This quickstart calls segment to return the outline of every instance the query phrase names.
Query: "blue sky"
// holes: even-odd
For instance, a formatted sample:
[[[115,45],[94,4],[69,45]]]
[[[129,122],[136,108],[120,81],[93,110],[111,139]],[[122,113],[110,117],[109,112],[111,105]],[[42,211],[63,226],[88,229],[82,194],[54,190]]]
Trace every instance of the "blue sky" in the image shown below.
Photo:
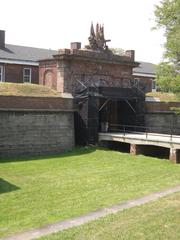
[[[69,48],[70,42],[77,41],[81,42],[82,46],[86,45],[89,34],[90,25],[92,20],[95,25],[97,21],[105,26],[105,37],[112,40],[108,45],[115,48],[132,49],[136,50],[136,61],[146,61],[154,63],[158,63],[162,59],[163,51],[163,46],[165,39],[163,36],[163,30],[153,31],[150,29],[155,25],[154,18],[154,5],[159,4],[160,0],[109,0],[105,1],[101,0],[75,0],[77,1],[69,0],[0,0],[1,11],[0,18],[0,30],[6,30],[6,43],[29,46],[55,49],[64,48]]]

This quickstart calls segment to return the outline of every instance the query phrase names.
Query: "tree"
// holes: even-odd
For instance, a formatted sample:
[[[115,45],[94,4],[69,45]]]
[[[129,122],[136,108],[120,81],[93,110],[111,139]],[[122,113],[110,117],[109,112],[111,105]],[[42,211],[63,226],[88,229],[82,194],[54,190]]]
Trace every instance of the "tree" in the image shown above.
[[[167,92],[169,91],[173,92],[177,94],[180,93],[180,74],[178,74],[176,70],[176,66],[174,64],[167,62],[162,62],[157,66],[156,73],[157,77],[156,77],[158,84],[159,88],[160,86],[161,91]]]
[[[155,7],[155,14],[156,20],[155,18],[157,28],[164,28],[165,32],[166,39],[165,48],[164,60],[167,60],[162,63],[160,63],[157,69],[157,82],[160,88],[165,91],[171,91],[176,93],[180,92],[180,0],[162,0],[159,5]]]

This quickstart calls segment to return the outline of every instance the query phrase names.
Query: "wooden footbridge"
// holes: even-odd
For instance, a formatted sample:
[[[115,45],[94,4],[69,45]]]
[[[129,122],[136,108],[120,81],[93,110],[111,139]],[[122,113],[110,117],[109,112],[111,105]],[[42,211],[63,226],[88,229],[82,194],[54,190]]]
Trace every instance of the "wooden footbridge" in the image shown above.
[[[113,127],[115,126],[110,126],[110,128],[108,132],[100,132],[99,135],[99,142],[104,141],[112,141],[131,144],[130,145],[130,153],[135,155],[137,154],[141,154],[146,153],[147,146],[151,145],[152,146],[157,146],[170,149],[169,150],[169,158],[172,162],[176,163],[180,163],[180,135],[176,135],[171,133],[169,134],[162,134],[150,132],[147,132],[148,128],[136,126],[120,125],[116,125],[114,129]],[[117,131],[117,126],[119,129],[119,131]]]

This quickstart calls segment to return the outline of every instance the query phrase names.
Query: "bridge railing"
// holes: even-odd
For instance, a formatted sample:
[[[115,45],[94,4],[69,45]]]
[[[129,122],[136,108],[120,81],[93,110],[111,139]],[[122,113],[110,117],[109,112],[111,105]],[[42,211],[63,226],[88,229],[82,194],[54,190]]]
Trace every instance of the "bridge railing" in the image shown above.
[[[113,124],[109,124],[108,128],[108,132],[121,132],[125,135],[129,133],[143,134],[144,136],[144,133],[147,139],[149,135],[160,136],[165,136],[169,137],[172,142],[172,138],[176,138],[180,139],[180,135],[174,134],[174,128],[172,127],[164,126],[160,127],[165,129],[167,130],[165,131],[169,133],[160,133],[158,131],[159,127],[151,127],[143,126],[129,125]],[[180,128],[177,128],[176,126],[176,130],[180,130]]]

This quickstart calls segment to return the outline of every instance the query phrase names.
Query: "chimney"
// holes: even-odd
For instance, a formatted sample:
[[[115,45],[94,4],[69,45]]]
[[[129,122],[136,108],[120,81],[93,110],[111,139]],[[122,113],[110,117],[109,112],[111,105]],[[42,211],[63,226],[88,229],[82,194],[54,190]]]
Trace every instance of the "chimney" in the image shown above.
[[[5,47],[5,31],[4,30],[0,30],[0,49],[6,48]]]
[[[72,42],[71,45],[71,50],[77,50],[81,48],[81,42]]]
[[[135,59],[135,51],[133,50],[127,50],[125,53],[126,56],[130,57],[130,58],[133,62]]]

